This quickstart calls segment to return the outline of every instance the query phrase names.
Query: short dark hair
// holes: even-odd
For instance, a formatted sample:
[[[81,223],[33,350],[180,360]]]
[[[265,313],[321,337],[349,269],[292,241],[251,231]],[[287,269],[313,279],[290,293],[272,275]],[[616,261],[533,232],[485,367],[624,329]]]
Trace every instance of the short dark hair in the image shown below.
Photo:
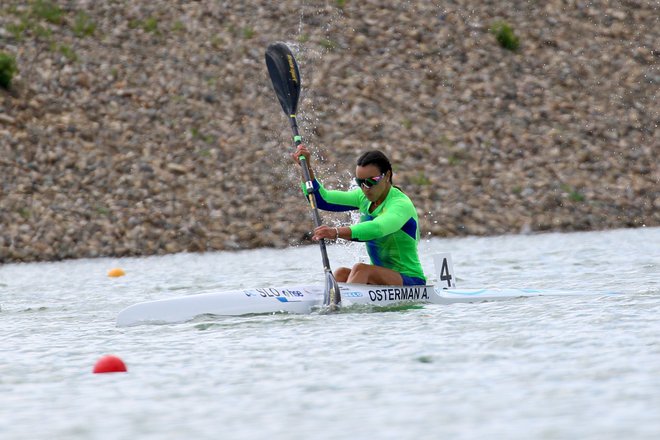
[[[390,171],[390,183],[392,183],[392,166],[389,160],[385,154],[378,150],[372,150],[364,153],[359,157],[357,161],[357,165],[362,167],[370,165],[375,165],[380,171],[382,175]]]

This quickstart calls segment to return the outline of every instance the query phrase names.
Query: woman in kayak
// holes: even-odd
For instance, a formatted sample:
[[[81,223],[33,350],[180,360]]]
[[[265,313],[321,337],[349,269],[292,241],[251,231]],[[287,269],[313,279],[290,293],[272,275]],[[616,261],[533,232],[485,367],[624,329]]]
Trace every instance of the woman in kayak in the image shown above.
[[[411,200],[398,188],[392,184],[392,166],[387,157],[381,152],[376,150],[366,152],[358,158],[355,181],[360,188],[348,191],[327,190],[315,179],[310,162],[310,154],[305,146],[299,145],[293,156],[295,162],[299,164],[299,157],[304,156],[307,160],[314,189],[314,194],[318,208],[329,211],[338,211],[359,210],[361,215],[360,223],[348,226],[332,227],[322,225],[316,228],[313,235],[313,240],[327,239],[334,240],[341,239],[366,242],[367,250],[372,264],[357,263],[351,269],[342,266],[334,271],[335,278],[339,282],[386,285],[424,285],[426,281],[419,259],[417,247],[420,237],[417,212]],[[308,194],[303,184],[303,191]]]

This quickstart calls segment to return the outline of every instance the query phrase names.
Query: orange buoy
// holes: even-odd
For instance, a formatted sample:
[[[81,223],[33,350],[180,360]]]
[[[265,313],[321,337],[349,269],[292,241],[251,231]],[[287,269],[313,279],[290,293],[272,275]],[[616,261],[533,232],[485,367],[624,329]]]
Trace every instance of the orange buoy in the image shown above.
[[[119,357],[112,355],[105,355],[98,360],[94,366],[93,373],[101,373],[124,372],[128,372],[125,364]]]
[[[125,271],[123,269],[119,268],[113,268],[109,270],[107,275],[110,277],[120,277],[125,275]]]

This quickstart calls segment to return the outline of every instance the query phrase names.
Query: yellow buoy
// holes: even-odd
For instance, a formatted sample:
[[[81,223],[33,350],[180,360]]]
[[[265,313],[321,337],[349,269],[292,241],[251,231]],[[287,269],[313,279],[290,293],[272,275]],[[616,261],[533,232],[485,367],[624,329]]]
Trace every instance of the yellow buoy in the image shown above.
[[[119,268],[114,268],[109,270],[107,275],[110,277],[120,277],[125,275],[125,271],[123,269]]]

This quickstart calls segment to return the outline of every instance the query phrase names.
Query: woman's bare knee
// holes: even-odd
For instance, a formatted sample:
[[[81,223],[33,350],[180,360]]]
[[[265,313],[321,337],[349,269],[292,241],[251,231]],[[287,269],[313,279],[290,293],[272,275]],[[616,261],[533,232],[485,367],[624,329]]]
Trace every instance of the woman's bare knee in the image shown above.
[[[346,282],[348,279],[350,275],[351,271],[351,269],[344,267],[340,267],[340,268],[335,269],[334,274],[336,281],[341,282]]]
[[[372,266],[367,264],[361,263],[356,263],[352,268],[349,275],[348,280],[349,283],[367,284],[369,277],[369,273]]]
[[[353,267],[348,278],[348,283],[369,284],[392,285],[402,285],[402,279],[399,273],[386,268],[362,263],[356,263]]]
[[[372,266],[364,263],[358,263],[354,264],[351,270],[352,274],[354,272],[358,272],[365,271],[363,270],[370,268],[368,267]]]

